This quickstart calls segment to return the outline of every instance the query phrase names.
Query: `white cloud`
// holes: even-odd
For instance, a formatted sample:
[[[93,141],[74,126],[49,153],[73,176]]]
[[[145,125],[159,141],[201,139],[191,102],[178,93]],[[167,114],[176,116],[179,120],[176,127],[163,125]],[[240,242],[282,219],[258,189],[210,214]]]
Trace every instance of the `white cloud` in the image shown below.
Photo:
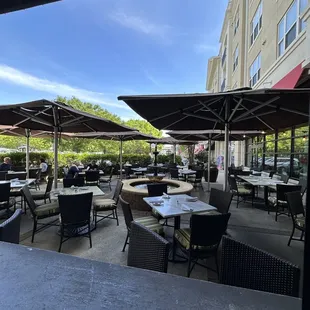
[[[109,15],[110,19],[119,24],[123,26],[144,34],[146,35],[159,37],[163,39],[167,39],[167,37],[172,29],[172,27],[168,25],[164,24],[156,24],[151,22],[150,20],[144,19],[141,17],[133,15],[129,15],[129,14],[122,11],[117,11]]]
[[[21,71],[17,69],[4,65],[0,64],[0,80],[40,91],[56,95],[59,95],[69,97],[75,96],[81,100],[90,102],[101,105],[123,109],[130,110],[130,108],[124,104],[112,102],[106,99],[103,93],[91,91],[75,87],[65,84],[40,78]]]

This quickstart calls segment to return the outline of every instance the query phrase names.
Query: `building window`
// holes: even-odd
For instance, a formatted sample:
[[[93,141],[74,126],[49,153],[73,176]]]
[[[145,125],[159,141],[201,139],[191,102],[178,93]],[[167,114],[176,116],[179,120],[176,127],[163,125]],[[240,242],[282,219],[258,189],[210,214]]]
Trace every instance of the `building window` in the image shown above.
[[[253,87],[257,82],[260,78],[261,62],[261,55],[259,54],[256,58],[252,64],[250,68],[250,82],[249,80],[250,87]]]
[[[233,70],[234,72],[237,67],[238,65],[238,52],[239,54],[238,50],[238,46],[237,46],[234,52],[233,59]]]
[[[308,0],[294,0],[292,4],[286,13],[283,17],[278,25],[278,57],[280,57],[289,46],[296,38],[299,33],[305,28],[305,24],[300,17],[306,6],[307,6]]]
[[[262,27],[262,2],[260,2],[260,3],[253,18],[251,22],[251,45],[253,44],[258,35],[260,30]]]
[[[239,8],[238,8],[236,13],[235,16],[233,25],[234,29],[234,34],[235,36],[237,32],[239,27]]]

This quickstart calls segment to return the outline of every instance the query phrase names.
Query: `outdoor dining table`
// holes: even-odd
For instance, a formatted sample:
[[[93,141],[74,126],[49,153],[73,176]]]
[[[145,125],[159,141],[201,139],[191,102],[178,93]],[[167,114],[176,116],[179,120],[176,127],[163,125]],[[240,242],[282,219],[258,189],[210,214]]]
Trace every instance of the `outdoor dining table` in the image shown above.
[[[185,181],[187,181],[187,177],[191,175],[195,175],[196,173],[196,171],[195,170],[187,169],[181,169],[180,168],[179,173],[185,177]]]
[[[235,287],[168,274],[91,260],[55,252],[43,250],[26,246],[0,242],[1,251],[0,260],[0,276],[3,283],[1,290],[0,309],[7,309],[80,309],[184,309],[237,310],[241,309],[262,310],[297,310],[301,309],[301,299]],[[38,294],[38,284],[41,288]]]
[[[18,180],[15,180],[13,179],[9,181],[0,181],[0,185],[1,184],[9,182],[11,183],[11,190],[19,190],[25,186],[27,186],[33,184],[35,181],[35,179]]]
[[[81,171],[77,174],[80,176],[85,177],[86,173],[86,171]],[[102,176],[104,175],[104,171],[103,170],[99,170],[99,175]]]
[[[51,192],[50,196],[51,200],[58,200],[58,195],[75,195],[88,193],[92,192],[93,193],[93,197],[99,196],[103,196],[105,193],[97,186],[85,186],[81,187],[75,187],[63,188],[51,191]]]
[[[137,172],[146,172],[147,170],[147,168],[145,167],[140,167],[136,168],[131,168],[132,171]]]
[[[148,197],[144,197],[143,200],[153,209],[164,218],[169,218],[174,217],[174,228],[179,230],[180,226],[180,217],[183,215],[193,214],[216,210],[216,208],[204,202],[199,200],[193,201],[195,198],[191,196],[185,194],[166,196]]]
[[[255,187],[259,186],[264,187],[264,202],[267,207],[268,203],[268,187],[272,186],[276,186],[276,184],[283,184],[283,181],[270,178],[271,177],[253,176],[249,176],[237,175],[237,177],[245,181]]]

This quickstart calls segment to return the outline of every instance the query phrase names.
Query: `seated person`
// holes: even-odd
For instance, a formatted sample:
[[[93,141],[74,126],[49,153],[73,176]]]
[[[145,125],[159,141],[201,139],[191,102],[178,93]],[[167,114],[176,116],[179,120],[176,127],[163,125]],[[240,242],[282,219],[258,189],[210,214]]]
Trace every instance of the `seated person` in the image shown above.
[[[11,170],[12,166],[11,163],[11,159],[9,157],[5,157],[2,164],[0,166],[0,171],[7,171]]]
[[[47,172],[48,167],[47,163],[46,163],[44,158],[42,158],[40,159],[41,165],[40,163],[41,172],[42,174],[46,174]]]
[[[93,161],[88,165],[87,170],[98,170],[98,166],[95,161]]]
[[[69,167],[67,174],[67,178],[74,178],[75,174],[79,172],[79,170],[75,162],[74,162],[70,165],[70,169]]]

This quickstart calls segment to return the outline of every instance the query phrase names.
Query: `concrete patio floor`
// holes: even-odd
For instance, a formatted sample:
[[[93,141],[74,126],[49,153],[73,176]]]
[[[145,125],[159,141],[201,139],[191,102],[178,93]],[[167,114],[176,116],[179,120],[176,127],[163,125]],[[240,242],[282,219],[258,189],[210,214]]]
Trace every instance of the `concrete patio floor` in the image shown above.
[[[231,218],[229,222],[228,234],[237,239],[250,244],[274,254],[298,266],[303,267],[303,242],[292,241],[290,248],[287,244],[292,227],[291,218],[281,215],[276,223],[273,212],[269,214],[264,210],[260,208],[252,207],[250,203],[240,203],[237,209],[236,204],[233,200],[230,210],[231,214]],[[81,237],[71,239],[63,244],[62,248],[62,252],[67,254],[110,263],[123,265],[127,265],[127,250],[123,253],[122,250],[126,235],[126,228],[124,219],[121,208],[119,206],[118,211],[120,225],[116,226],[116,221],[108,219],[102,221],[92,233],[93,248],[89,248],[89,239]],[[31,243],[32,220],[28,211],[27,215],[23,215],[21,227],[21,244],[28,246],[54,251],[58,251],[59,241],[60,237],[57,233],[58,227],[50,227],[35,235],[34,243]],[[192,272],[191,277],[203,280],[217,281],[216,274],[202,267],[196,266]],[[186,272],[187,264],[175,263],[169,263],[168,272],[176,275],[185,276]],[[198,198],[208,203],[208,193],[200,188],[191,193]],[[113,183],[112,192],[107,188],[102,189],[106,193],[105,197],[111,197],[115,186],[115,180]],[[181,217],[181,225],[185,227],[189,225],[189,217]],[[133,210],[133,218],[147,215],[147,213]],[[218,183],[211,186],[221,187],[224,174],[220,173]],[[171,237],[173,232],[172,228],[165,228],[166,235]],[[214,262],[211,258],[207,263],[211,268],[214,268]],[[202,185],[206,190],[206,182]]]

